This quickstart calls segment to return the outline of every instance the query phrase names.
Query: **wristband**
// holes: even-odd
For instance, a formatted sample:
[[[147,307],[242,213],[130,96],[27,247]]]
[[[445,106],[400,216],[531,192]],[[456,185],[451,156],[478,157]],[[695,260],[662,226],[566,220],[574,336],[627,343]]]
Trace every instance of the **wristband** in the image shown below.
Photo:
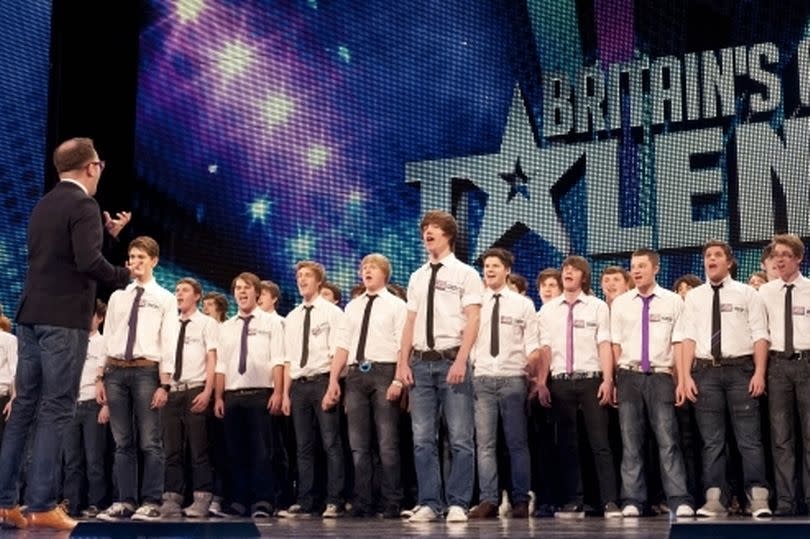
[[[171,385],[169,384],[161,384],[159,387],[164,390],[167,394],[169,393],[171,389]]]

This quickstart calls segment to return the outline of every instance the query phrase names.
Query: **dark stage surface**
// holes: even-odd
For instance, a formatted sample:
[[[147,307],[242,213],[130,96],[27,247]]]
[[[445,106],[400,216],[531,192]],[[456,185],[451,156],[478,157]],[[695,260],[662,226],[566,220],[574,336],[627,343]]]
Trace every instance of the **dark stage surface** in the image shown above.
[[[671,535],[676,538],[731,537],[738,539],[766,537],[810,537],[810,519],[803,518],[754,521],[747,517],[735,517],[723,519],[682,519],[675,521],[672,530],[670,520],[664,516],[638,519],[612,519],[590,518],[579,521],[565,521],[549,519],[472,521],[459,524],[434,523],[412,524],[407,522],[376,519],[271,519],[257,524],[261,537],[353,538],[440,537],[478,537],[603,538],[666,539]],[[233,525],[242,522],[249,525],[249,520],[241,521],[213,519],[206,521],[166,521],[158,523],[145,523],[129,522],[108,525],[97,521],[91,521],[92,529],[84,528],[83,537],[234,537],[239,529]],[[67,533],[56,533],[48,531],[23,531],[1,530],[0,536],[41,538],[68,537]],[[182,527],[184,523],[195,525],[195,529]]]

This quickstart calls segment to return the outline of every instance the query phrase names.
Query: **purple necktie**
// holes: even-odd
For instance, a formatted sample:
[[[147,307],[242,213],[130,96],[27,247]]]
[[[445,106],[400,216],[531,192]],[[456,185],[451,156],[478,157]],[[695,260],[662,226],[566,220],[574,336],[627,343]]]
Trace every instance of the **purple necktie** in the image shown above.
[[[568,309],[566,337],[566,374],[572,374],[574,369],[574,340],[573,336],[574,322],[573,312],[574,306],[578,303],[578,299],[573,302],[567,303]]]
[[[128,324],[128,333],[125,350],[124,359],[129,360],[134,359],[134,348],[136,337],[138,318],[140,302],[145,289],[139,285],[136,289],[136,293],[131,308]]]
[[[241,335],[240,354],[239,359],[238,374],[243,375],[246,371],[246,367],[248,348],[248,335],[249,323],[255,317],[252,315],[243,317],[239,317],[243,322],[243,326]]]
[[[642,335],[641,350],[641,362],[640,364],[642,372],[646,373],[650,372],[649,344],[649,338],[650,304],[654,296],[654,294],[646,297],[640,296],[643,302],[642,315],[642,327],[641,331]]]

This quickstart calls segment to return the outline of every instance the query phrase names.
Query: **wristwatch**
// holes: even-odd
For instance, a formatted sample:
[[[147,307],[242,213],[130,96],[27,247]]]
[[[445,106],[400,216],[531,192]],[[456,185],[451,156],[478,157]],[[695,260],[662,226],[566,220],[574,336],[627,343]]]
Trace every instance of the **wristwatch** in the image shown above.
[[[169,393],[171,389],[171,385],[169,384],[161,384],[160,387],[161,388],[168,394]]]

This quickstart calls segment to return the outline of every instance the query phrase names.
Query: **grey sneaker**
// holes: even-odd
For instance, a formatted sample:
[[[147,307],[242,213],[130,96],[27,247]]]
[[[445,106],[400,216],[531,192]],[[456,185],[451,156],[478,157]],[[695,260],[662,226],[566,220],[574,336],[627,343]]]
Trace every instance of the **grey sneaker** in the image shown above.
[[[706,502],[701,508],[697,510],[697,515],[707,517],[718,517],[727,515],[728,511],[721,501],[721,490],[717,487],[713,487],[706,490]]]
[[[622,511],[615,502],[609,502],[604,506],[604,510],[603,514],[604,518],[622,518]]]
[[[335,504],[327,504],[325,509],[322,514],[322,518],[337,518],[343,516],[343,507],[339,505]]]
[[[189,506],[183,509],[183,514],[188,517],[195,518],[203,518],[208,516],[209,514],[213,496],[210,492],[197,491],[193,493],[193,503]]]
[[[209,511],[210,515],[221,517],[225,517],[228,516],[224,513],[222,505],[222,497],[214,496],[210,504]]]
[[[182,517],[182,510],[181,505],[183,502],[183,497],[181,494],[172,492],[165,492],[162,498],[163,502],[159,509],[161,517],[166,518],[178,518]]]
[[[114,521],[131,518],[135,511],[134,507],[128,503],[116,502],[106,509],[106,510],[99,513],[96,518],[103,521]]]
[[[149,503],[145,503],[140,507],[138,508],[132,516],[132,520],[145,521],[159,521],[162,517],[159,506],[157,504]]]
[[[755,518],[763,518],[772,516],[768,501],[769,497],[769,493],[768,489],[761,487],[753,487],[749,496],[749,502],[751,514]]]

